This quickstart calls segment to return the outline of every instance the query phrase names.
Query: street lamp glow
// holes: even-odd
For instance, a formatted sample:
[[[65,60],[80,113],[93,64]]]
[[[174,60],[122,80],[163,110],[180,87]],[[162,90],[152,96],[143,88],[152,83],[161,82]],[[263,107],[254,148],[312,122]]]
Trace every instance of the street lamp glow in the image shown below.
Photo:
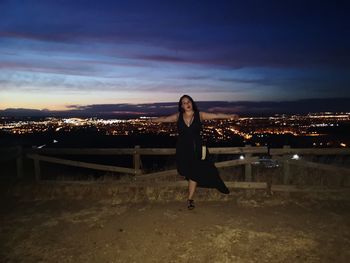
[[[297,154],[294,154],[292,158],[294,160],[299,160],[300,158],[301,157]]]

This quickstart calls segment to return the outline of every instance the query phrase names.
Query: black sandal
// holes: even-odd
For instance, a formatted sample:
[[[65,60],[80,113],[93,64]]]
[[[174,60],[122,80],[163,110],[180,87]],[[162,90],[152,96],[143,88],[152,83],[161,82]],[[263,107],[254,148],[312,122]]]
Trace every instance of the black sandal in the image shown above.
[[[195,200],[190,199],[188,200],[187,201],[187,206],[189,210],[191,210],[195,208],[194,201]]]

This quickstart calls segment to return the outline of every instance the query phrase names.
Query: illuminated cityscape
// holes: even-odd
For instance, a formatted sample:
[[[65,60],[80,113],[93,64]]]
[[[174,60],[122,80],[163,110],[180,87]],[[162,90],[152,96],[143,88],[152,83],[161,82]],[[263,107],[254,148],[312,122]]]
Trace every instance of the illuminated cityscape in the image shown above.
[[[278,114],[268,117],[241,117],[238,121],[226,120],[214,120],[204,122],[202,135],[205,140],[213,144],[229,142],[233,140],[240,141],[245,144],[249,144],[257,146],[267,145],[277,138],[308,138],[312,142],[311,146],[320,147],[348,147],[349,143],[346,134],[343,130],[348,128],[350,124],[350,112],[344,112],[336,113],[330,112],[323,112],[304,115],[292,115]],[[88,118],[59,118],[49,117],[35,120],[26,118],[28,119],[15,120],[10,117],[1,117],[0,130],[1,135],[14,136],[24,136],[34,134],[52,134],[50,135],[70,134],[76,132],[86,132],[109,137],[114,136],[125,137],[155,135],[161,135],[171,137],[177,137],[177,128],[175,123],[160,123],[150,122],[151,117],[142,117],[128,120],[110,119]],[[346,136],[343,136],[334,138],[334,133],[340,133]]]

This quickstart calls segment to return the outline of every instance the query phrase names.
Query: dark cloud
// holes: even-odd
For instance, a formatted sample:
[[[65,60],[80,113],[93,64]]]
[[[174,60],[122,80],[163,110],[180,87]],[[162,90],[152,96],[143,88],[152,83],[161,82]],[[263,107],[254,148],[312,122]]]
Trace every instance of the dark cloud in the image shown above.
[[[130,56],[160,62],[193,63],[234,67],[263,66],[276,67],[315,66],[350,67],[350,46],[349,17],[346,12],[349,6],[347,1],[228,1],[178,1],[170,3],[165,1],[103,1],[99,2],[81,1],[2,1],[0,5],[2,21],[0,25],[0,37],[35,39],[50,42],[86,43],[94,42],[118,44],[123,43],[166,48],[167,54],[162,51],[155,51],[151,54],[144,54],[141,49],[138,53],[129,54]],[[183,52],[183,54],[175,57],[172,52]]]

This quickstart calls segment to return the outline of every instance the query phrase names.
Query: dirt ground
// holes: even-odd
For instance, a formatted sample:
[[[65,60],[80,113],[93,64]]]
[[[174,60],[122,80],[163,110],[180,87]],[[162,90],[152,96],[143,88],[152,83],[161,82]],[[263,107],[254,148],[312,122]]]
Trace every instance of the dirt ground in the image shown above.
[[[184,202],[124,204],[114,205],[108,201],[92,202],[72,201],[48,201],[18,202],[1,200],[0,251],[0,262],[294,262],[350,262],[350,203],[308,203],[275,201],[260,203],[253,201],[243,201],[238,203],[226,202],[197,202],[195,210],[188,211]]]

